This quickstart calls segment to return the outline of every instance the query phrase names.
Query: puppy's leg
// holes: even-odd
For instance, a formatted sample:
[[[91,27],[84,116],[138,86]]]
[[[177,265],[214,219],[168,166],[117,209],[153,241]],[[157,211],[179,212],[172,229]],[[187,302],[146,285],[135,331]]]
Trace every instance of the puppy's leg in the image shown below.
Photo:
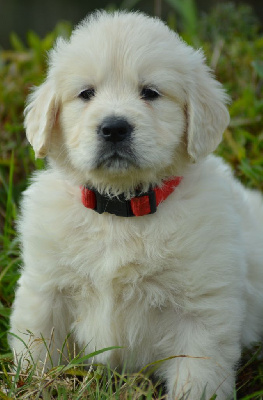
[[[231,331],[230,323],[224,327],[218,325],[218,331],[208,328],[205,324],[186,318],[180,322],[180,331],[169,344],[164,342],[166,349],[170,346],[170,354],[186,356],[175,358],[164,363],[161,368],[161,374],[167,382],[168,394],[169,400],[175,400],[183,399],[192,400],[209,399],[215,392],[217,395],[217,400],[226,400],[232,398],[231,394],[233,394],[235,378],[235,367],[240,355],[241,350],[239,334],[235,329]],[[205,391],[205,397],[202,396]]]
[[[35,278],[29,277],[24,274],[20,279],[13,308],[13,312],[11,318],[11,327],[9,339],[10,347],[14,352],[18,360],[22,357],[22,366],[25,367],[30,363],[35,362],[45,363],[47,366],[56,365],[59,359],[60,355],[59,351],[62,349],[64,341],[68,332],[65,323],[67,320],[67,313],[61,294],[54,289],[49,287],[49,290],[42,290],[40,282]]]

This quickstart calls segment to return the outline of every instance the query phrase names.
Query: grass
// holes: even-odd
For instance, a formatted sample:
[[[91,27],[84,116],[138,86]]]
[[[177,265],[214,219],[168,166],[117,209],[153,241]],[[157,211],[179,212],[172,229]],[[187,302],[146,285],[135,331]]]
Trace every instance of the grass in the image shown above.
[[[75,355],[68,365],[53,368],[46,373],[40,374],[33,368],[12,376],[12,357],[7,342],[8,321],[14,296],[14,289],[19,276],[20,258],[18,242],[15,231],[15,224],[21,192],[25,189],[32,170],[44,167],[44,162],[40,160],[35,161],[33,152],[26,141],[23,126],[23,111],[25,99],[31,86],[42,81],[46,67],[46,53],[51,47],[58,35],[69,36],[71,29],[70,23],[58,24],[55,30],[41,40],[34,32],[29,32],[26,46],[15,34],[11,34],[11,50],[0,50],[0,130],[1,140],[0,163],[0,350],[0,399],[78,399],[82,398],[95,399],[141,399],[164,398],[162,386],[151,381],[148,376],[141,373],[134,375],[120,374],[100,365],[96,370],[92,364],[88,370],[82,369],[83,360],[80,355]],[[190,0],[181,3],[176,0],[166,0],[169,7],[167,22],[171,28],[179,30],[186,41],[196,47],[203,47],[209,63],[213,68],[217,77],[225,86],[232,98],[232,103],[230,107],[231,123],[217,152],[231,164],[236,175],[247,187],[263,190],[263,100],[261,95],[263,86],[263,42],[262,29],[251,10],[246,6],[235,6],[231,3],[223,4],[213,9],[209,15],[198,16],[194,1]],[[260,344],[245,354],[239,370],[236,390],[233,395],[236,400],[263,399],[263,363],[258,357]]]
[[[18,362],[18,372],[12,373],[3,368],[2,375],[2,391],[0,391],[0,398],[39,399],[72,399],[76,400],[85,398],[92,399],[126,399],[130,398],[137,399],[144,397],[150,399],[155,398],[162,399],[162,388],[140,373],[127,375],[113,371],[108,367],[92,364],[86,369],[83,368],[85,361],[100,353],[111,350],[111,348],[98,351],[83,357],[80,353],[74,357],[65,365],[61,365],[49,369],[46,373],[38,371],[33,366],[27,371],[20,371]],[[8,393],[8,397],[4,397],[4,393]]]

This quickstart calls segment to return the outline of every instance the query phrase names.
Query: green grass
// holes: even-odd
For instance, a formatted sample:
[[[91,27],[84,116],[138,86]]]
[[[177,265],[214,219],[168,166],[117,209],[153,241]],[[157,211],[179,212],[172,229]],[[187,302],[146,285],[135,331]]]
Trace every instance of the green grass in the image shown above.
[[[51,47],[57,35],[69,36],[71,29],[70,24],[63,23],[58,25],[54,31],[41,40],[34,32],[29,32],[27,43],[23,43],[15,34],[11,34],[11,50],[0,51],[0,136],[1,140],[0,161],[0,345],[0,399],[24,398],[29,399],[78,399],[82,398],[95,399],[141,399],[162,398],[162,387],[141,373],[136,375],[119,374],[101,366],[95,370],[92,366],[87,372],[82,367],[82,360],[77,356],[73,357],[68,366],[53,368],[46,373],[39,376],[34,369],[12,376],[12,357],[7,342],[8,321],[14,296],[14,290],[19,274],[20,258],[18,242],[15,231],[15,221],[18,211],[20,195],[27,185],[31,173],[34,169],[43,168],[44,164],[42,160],[35,161],[34,155],[26,140],[23,125],[23,111],[25,99],[31,86],[39,84],[43,79],[46,67],[46,53]],[[194,1],[166,0],[169,7],[167,22],[171,28],[178,29],[186,41],[196,47],[203,47],[209,63],[213,68],[218,79],[224,84],[232,99],[230,107],[231,123],[217,152],[231,164],[236,175],[246,186],[263,190],[263,101],[262,97],[263,83],[263,42],[262,29],[250,9],[246,6],[235,7],[230,3],[221,5],[213,9],[209,15],[203,16],[198,15]],[[239,371],[235,399],[263,399],[263,362],[257,358],[260,345],[253,350],[246,353]],[[138,3],[134,0],[133,7]]]
[[[130,374],[120,373],[102,365],[98,365],[90,364],[88,368],[84,369],[85,361],[92,358],[98,354],[107,351],[111,351],[111,347],[83,356],[79,354],[69,360],[67,364],[54,367],[45,372],[38,370],[33,366],[27,371],[22,371],[18,362],[18,369],[14,373],[7,371],[5,367],[1,373],[2,384],[0,387],[0,398],[39,399],[72,399],[76,400],[85,398],[90,399],[137,399],[141,398],[150,399],[154,398],[163,399],[162,388],[158,383],[154,384],[148,377],[140,373]],[[8,397],[4,397],[5,393],[8,393]]]

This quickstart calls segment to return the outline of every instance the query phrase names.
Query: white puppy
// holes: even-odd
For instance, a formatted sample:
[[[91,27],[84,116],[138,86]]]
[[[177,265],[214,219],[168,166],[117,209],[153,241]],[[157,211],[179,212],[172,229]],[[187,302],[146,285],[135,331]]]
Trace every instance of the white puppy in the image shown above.
[[[201,51],[194,51],[160,21],[137,13],[113,13],[99,12],[88,18],[75,29],[69,41],[59,39],[51,54],[47,79],[29,98],[25,122],[28,138],[38,158],[48,156],[48,169],[36,173],[30,186],[24,194],[21,217],[18,223],[24,263],[11,319],[11,332],[23,339],[12,336],[10,342],[17,354],[27,358],[25,345],[28,341],[27,330],[48,341],[53,330],[50,350],[56,363],[66,335],[71,332],[71,340],[86,353],[110,346],[124,346],[97,356],[96,361],[110,364],[113,368],[125,365],[128,370],[136,371],[148,363],[171,356],[184,355],[161,363],[157,373],[166,382],[169,398],[174,399],[189,393],[189,399],[198,400],[206,388],[206,400],[216,391],[218,400],[225,400],[233,394],[236,368],[242,347],[260,339],[263,332],[263,213],[262,200],[259,194],[245,189],[236,181],[222,160],[209,154],[216,148],[229,121],[229,115],[225,105],[227,98],[221,86],[211,75]],[[44,359],[46,349],[41,341],[36,341],[31,349],[34,360]]]

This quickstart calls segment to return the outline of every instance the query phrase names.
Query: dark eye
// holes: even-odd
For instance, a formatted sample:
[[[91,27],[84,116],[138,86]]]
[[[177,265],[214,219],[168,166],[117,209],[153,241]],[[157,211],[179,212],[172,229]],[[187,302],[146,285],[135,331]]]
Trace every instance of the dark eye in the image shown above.
[[[90,89],[83,90],[79,95],[80,98],[84,100],[89,100],[93,97],[95,96],[95,89],[93,88],[88,88]]]
[[[145,100],[154,100],[160,97],[160,93],[155,89],[147,87],[144,87],[141,92],[141,98]]]

